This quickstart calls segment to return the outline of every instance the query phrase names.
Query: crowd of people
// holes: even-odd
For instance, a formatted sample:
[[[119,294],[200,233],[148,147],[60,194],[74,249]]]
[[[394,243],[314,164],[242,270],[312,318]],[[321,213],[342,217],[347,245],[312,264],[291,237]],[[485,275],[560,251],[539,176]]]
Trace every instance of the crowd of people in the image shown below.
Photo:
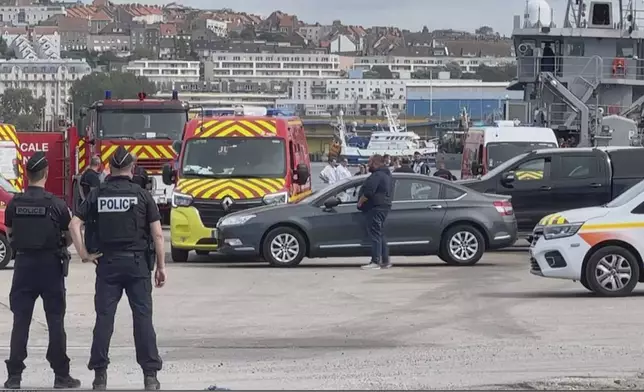
[[[429,165],[419,152],[415,152],[413,157],[392,157],[388,154],[383,155],[383,165],[392,172],[399,172],[414,173],[426,175],[434,174],[433,176],[440,177],[450,181],[453,181],[457,179],[450,171],[446,169],[444,163],[440,162],[437,165],[437,170],[432,173]],[[330,185],[352,176],[364,175],[370,173],[368,164],[360,164],[357,171],[353,175],[349,169],[349,164],[347,158],[341,158],[339,164],[337,159],[331,158],[328,162],[327,166],[323,169],[319,176],[324,183]]]

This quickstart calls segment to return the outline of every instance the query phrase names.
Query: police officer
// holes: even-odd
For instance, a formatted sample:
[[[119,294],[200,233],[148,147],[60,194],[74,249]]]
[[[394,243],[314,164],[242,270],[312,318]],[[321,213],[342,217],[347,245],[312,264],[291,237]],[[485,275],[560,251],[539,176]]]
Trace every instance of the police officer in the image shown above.
[[[154,261],[149,251],[150,235],[153,239],[156,256],[155,282],[157,287],[163,287],[166,279],[163,236],[158,209],[150,194],[132,181],[134,158],[121,146],[115,152],[110,161],[111,174],[99,188],[92,191],[70,222],[70,230],[74,244],[82,261],[97,263],[95,303],[96,319],[88,368],[95,371],[93,389],[106,390],[109,345],[114,325],[115,311],[124,290],[127,294],[133,315],[134,336],[137,360],[143,371],[145,390],[156,390],[161,387],[156,375],[163,365],[158,352],[152,318],[151,275]],[[93,222],[85,230],[96,230],[98,254],[89,254],[82,240],[81,227],[87,221]]]
[[[43,302],[49,335],[49,343],[46,357],[55,373],[54,388],[80,388],[81,382],[70,376],[70,360],[66,353],[66,334],[64,326],[64,317],[66,309],[65,285],[61,251],[72,243],[68,230],[71,217],[65,202],[44,190],[48,172],[48,163],[43,152],[38,152],[29,159],[26,167],[29,186],[23,194],[17,194],[8,204],[5,214],[5,220],[12,247],[16,252],[14,273],[10,296],[10,308],[14,315],[9,358],[6,362],[8,378],[3,387],[9,389],[19,389],[21,385],[22,373],[25,368],[24,361],[27,357],[27,347],[29,330],[36,299],[40,296]]]
[[[152,185],[149,178],[147,171],[137,163],[135,157],[135,163],[133,173],[132,181],[142,187],[143,189],[150,190]]]

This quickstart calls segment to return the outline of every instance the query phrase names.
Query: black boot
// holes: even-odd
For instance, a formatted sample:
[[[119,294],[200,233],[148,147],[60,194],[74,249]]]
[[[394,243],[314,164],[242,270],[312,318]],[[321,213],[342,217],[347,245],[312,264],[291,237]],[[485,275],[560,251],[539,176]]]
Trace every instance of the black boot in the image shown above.
[[[102,369],[100,370],[95,370],[95,376],[94,380],[92,384],[93,390],[106,390],[107,386],[107,375],[106,370]]]
[[[149,391],[158,390],[160,389],[160,383],[157,378],[155,373],[145,373],[144,376],[144,389]]]
[[[69,389],[80,388],[81,384],[80,380],[74,378],[69,375],[64,376],[60,376],[56,375],[54,382],[54,389]]]
[[[21,387],[21,375],[19,374],[15,374],[13,375],[9,375],[7,380],[4,384],[4,388],[7,389],[20,389]]]

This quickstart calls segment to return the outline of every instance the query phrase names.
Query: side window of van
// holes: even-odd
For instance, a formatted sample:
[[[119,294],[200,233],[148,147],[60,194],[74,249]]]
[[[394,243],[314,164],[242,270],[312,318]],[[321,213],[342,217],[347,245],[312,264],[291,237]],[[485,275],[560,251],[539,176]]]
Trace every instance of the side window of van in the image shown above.
[[[550,178],[549,177],[550,165],[550,158],[538,158],[527,161],[522,163],[514,169],[516,181],[538,181]]]
[[[290,141],[289,142],[289,149],[290,161],[290,165],[292,170],[295,170],[296,166],[297,166],[296,161],[297,159],[295,154],[294,144],[292,140]]]

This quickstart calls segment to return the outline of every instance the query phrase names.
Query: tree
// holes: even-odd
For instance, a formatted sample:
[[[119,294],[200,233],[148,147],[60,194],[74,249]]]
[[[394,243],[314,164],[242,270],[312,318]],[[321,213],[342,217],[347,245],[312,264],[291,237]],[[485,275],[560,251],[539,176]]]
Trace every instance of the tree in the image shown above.
[[[450,62],[445,66],[444,71],[446,71],[450,73],[450,78],[453,79],[459,79],[462,77],[463,73],[461,66],[458,63],[454,62]]]
[[[145,92],[150,95],[156,93],[156,86],[145,77],[139,77],[127,72],[111,72],[109,73],[92,73],[73,83],[70,92],[75,110],[79,110],[83,106],[87,106],[98,100],[104,99],[105,91],[110,91],[113,99],[136,99],[139,92]]]
[[[481,26],[481,27],[475,30],[475,34],[487,36],[494,35],[494,30],[489,26]]]
[[[130,61],[144,59],[152,60],[156,60],[158,58],[157,54],[153,51],[147,48],[143,47],[137,47],[132,53],[130,57]]]
[[[0,116],[5,123],[13,124],[17,129],[25,131],[33,131],[39,129],[42,113],[46,103],[45,98],[41,98],[35,99],[32,94],[31,90],[27,89],[7,89],[0,97]]]
[[[515,65],[509,64],[499,67],[489,67],[481,64],[478,68],[476,74],[477,78],[485,82],[504,82],[513,80],[517,74],[517,70]]]
[[[382,65],[376,65],[371,67],[371,69],[363,74],[363,78],[368,79],[392,79],[394,78],[392,73],[388,66]]]
[[[256,36],[257,36],[255,28],[251,25],[247,25],[239,34],[239,37],[244,40],[255,40]]]
[[[422,33],[423,34],[429,34],[429,30],[427,26],[423,26]]]

